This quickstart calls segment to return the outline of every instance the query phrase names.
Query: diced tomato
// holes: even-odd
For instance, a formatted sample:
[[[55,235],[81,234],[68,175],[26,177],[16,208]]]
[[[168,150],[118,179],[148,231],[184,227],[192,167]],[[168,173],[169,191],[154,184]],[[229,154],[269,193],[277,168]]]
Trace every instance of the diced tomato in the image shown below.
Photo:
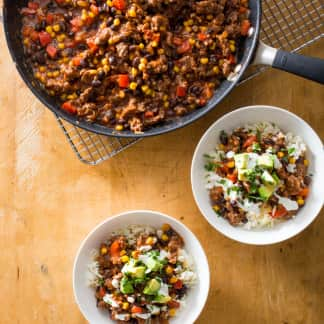
[[[145,118],[152,118],[154,115],[152,111],[146,111],[144,114]]]
[[[247,10],[247,8],[242,6],[239,8],[239,13],[242,14],[246,12]]]
[[[90,7],[91,12],[95,14],[96,15],[100,14],[99,13],[99,8],[95,5],[92,4]]]
[[[188,40],[185,40],[179,47],[178,45],[177,52],[180,54],[182,54],[190,50],[191,50],[191,46]]]
[[[80,66],[81,62],[81,58],[79,57],[73,57],[72,62],[74,66]]]
[[[177,280],[173,285],[174,288],[178,290],[182,288],[183,286],[183,282],[181,280]]]
[[[273,218],[280,218],[285,216],[286,214],[287,216],[288,211],[286,209],[283,205],[279,204],[276,209],[275,213],[273,214],[272,215]]]
[[[246,19],[247,20],[243,20],[241,24],[241,30],[240,28],[241,35],[246,36],[248,35],[248,31],[249,31],[251,25],[250,21]]]
[[[243,144],[243,148],[246,148],[250,146],[257,141],[257,139],[256,135],[250,135],[245,141]]]
[[[83,24],[82,20],[80,19],[82,18],[76,17],[71,20],[70,21],[71,26],[72,24],[72,29],[70,29],[74,32],[75,32],[79,31]]]
[[[34,42],[38,40],[39,38],[39,33],[37,31],[33,30],[30,34],[30,37]]]
[[[228,179],[234,183],[237,181],[237,174],[235,173],[230,173],[232,174],[228,174],[227,177]]]
[[[113,257],[119,257],[120,251],[120,245],[118,240],[116,240],[111,244],[110,249],[110,255]]]
[[[46,23],[49,25],[53,24],[54,20],[54,15],[50,13],[49,12],[46,16]]]
[[[57,53],[57,48],[54,46],[50,44],[46,47],[46,50],[48,54],[51,58],[55,58],[55,57]]]
[[[303,188],[298,194],[298,195],[303,197],[307,197],[309,193],[309,188],[307,187],[305,188]]]
[[[181,97],[182,97],[186,96],[186,88],[182,86],[177,86],[176,91],[176,96]]]
[[[179,37],[173,37],[173,44],[177,45],[178,46],[182,45],[183,41],[183,39]]]
[[[39,7],[39,3],[35,2],[29,2],[28,5],[29,10],[30,9],[37,10]]]
[[[207,35],[204,33],[199,33],[198,35],[198,39],[201,41],[203,41],[207,39]]]
[[[228,58],[228,59],[230,63],[231,64],[235,64],[236,63],[236,59],[234,55],[232,54],[230,54]]]
[[[22,8],[21,10],[21,14],[24,15],[32,15],[36,14],[36,10],[34,9],[26,8]]]
[[[132,305],[131,312],[132,313],[134,314],[135,313],[142,313],[143,311],[144,310],[140,307],[135,305],[133,307]]]
[[[64,4],[65,0],[55,0],[56,2],[56,3],[60,4]]]
[[[39,37],[40,43],[43,47],[47,46],[50,42],[51,43],[52,40],[51,35],[44,31],[42,31],[39,33]]]
[[[113,0],[113,5],[116,9],[121,10],[125,9],[126,7],[126,1],[124,0]]]
[[[106,294],[106,289],[105,291],[104,287],[100,287],[99,290],[99,295],[101,298],[105,296]]]
[[[67,112],[72,114],[76,114],[77,110],[75,106],[69,101],[65,102],[64,102],[61,107],[61,108]]]
[[[180,303],[175,300],[171,300],[166,304],[171,308],[178,308],[180,307]]]
[[[118,83],[119,87],[123,88],[127,88],[129,84],[129,76],[126,74],[120,74],[118,77]]]
[[[96,52],[99,48],[95,43],[94,40],[90,39],[86,39],[88,40],[86,42],[88,46],[92,52]]]
[[[208,101],[204,98],[200,98],[199,100],[199,104],[200,106],[204,106],[207,102]]]

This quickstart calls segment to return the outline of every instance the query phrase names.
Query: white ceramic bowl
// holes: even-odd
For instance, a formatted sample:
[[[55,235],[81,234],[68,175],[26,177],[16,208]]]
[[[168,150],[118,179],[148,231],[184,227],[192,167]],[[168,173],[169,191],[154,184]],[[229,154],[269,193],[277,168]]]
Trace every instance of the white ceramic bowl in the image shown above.
[[[201,212],[210,224],[217,230],[226,236],[232,239],[243,243],[259,245],[263,245],[275,243],[291,238],[306,228],[316,217],[322,208],[324,201],[324,156],[323,145],[320,139],[311,127],[304,121],[294,114],[286,110],[269,106],[249,106],[234,111],[225,115],[214,123],[205,133],[201,139],[194,153],[191,170],[191,176],[192,188],[195,200]],[[227,221],[221,217],[217,217],[211,206],[207,189],[205,189],[204,168],[205,161],[203,154],[212,151],[218,142],[220,130],[224,130],[230,132],[236,128],[248,123],[255,123],[261,121],[275,122],[284,132],[291,132],[302,137],[307,146],[308,151],[307,156],[310,162],[309,171],[313,175],[310,189],[310,193],[303,208],[299,211],[296,217],[285,222],[276,225],[272,228],[254,230],[250,230],[239,227],[233,227]]]
[[[90,232],[81,245],[75,258],[73,273],[73,287],[75,299],[82,313],[89,323],[98,324],[117,323],[110,319],[107,311],[100,310],[96,307],[95,292],[88,284],[88,265],[92,262],[91,251],[98,248],[101,242],[105,241],[109,236],[112,231],[124,228],[130,225],[149,225],[155,227],[159,227],[165,223],[170,224],[184,239],[186,251],[192,256],[195,263],[196,271],[198,278],[197,283],[188,292],[186,299],[186,307],[178,313],[175,317],[171,319],[170,323],[174,324],[193,323],[197,318],[205,305],[209,290],[210,278],[209,268],[207,259],[203,249],[195,235],[184,225],[173,218],[159,212],[143,210],[136,210],[123,213],[107,219]]]

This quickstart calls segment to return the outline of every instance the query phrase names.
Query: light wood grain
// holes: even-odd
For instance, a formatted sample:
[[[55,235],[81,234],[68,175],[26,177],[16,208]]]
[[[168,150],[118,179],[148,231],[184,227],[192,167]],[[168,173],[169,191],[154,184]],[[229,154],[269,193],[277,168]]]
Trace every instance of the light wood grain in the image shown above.
[[[284,107],[296,113],[310,123],[323,139],[324,135],[324,92],[321,86],[282,72],[270,70],[237,88],[227,99],[212,112],[194,124],[175,132],[162,136],[144,140],[107,162],[95,167],[83,165],[76,158],[56,123],[53,115],[36,100],[20,79],[10,58],[1,29],[0,44],[0,107],[1,111],[0,128],[0,265],[2,270],[0,276],[0,322],[4,324],[21,323],[86,323],[73,300],[71,280],[72,265],[75,253],[82,239],[96,224],[110,215],[126,210],[144,208],[159,210],[180,219],[198,236],[207,253],[211,270],[211,289],[207,304],[197,323],[219,323],[231,324],[242,323],[319,324],[324,322],[323,300],[324,296],[324,218],[323,211],[312,225],[304,232],[288,242],[266,247],[257,247],[242,245],[231,241],[212,229],[200,214],[194,202],[190,187],[189,169],[193,152],[199,139],[210,124],[225,113],[240,106],[255,104],[266,104]],[[324,45],[323,41],[309,48],[305,53],[319,56],[323,55]]]

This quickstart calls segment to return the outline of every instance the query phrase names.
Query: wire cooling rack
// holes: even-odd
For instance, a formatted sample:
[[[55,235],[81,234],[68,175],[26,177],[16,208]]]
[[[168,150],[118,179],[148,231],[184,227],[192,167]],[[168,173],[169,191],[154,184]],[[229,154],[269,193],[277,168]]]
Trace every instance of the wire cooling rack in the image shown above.
[[[323,31],[323,5],[322,0],[283,0],[281,1],[269,0],[262,1],[263,11],[262,25],[260,39],[269,45],[290,51],[295,52],[309,45],[324,36]],[[56,116],[58,122],[73,150],[79,159],[83,162],[92,165],[96,165],[112,157],[140,140],[141,139],[114,138],[95,134],[74,126]],[[241,83],[252,78],[263,71],[266,67],[250,67],[247,71]]]

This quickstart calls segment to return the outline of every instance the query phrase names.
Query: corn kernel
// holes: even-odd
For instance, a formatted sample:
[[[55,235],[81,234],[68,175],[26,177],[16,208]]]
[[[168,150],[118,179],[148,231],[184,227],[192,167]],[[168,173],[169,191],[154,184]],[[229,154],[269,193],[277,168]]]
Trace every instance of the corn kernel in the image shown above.
[[[170,310],[169,308],[169,315],[170,317],[174,317],[176,314],[176,309],[175,308],[171,308]]]
[[[136,10],[133,8],[132,8],[128,10],[128,15],[131,17],[136,17]]]
[[[25,44],[23,45],[28,45],[30,41],[29,40],[28,38],[25,38],[23,42]]]
[[[112,7],[113,6],[113,2],[111,0],[107,0],[106,3],[109,7]]]
[[[213,71],[215,74],[219,74],[220,71],[218,66],[214,66],[216,67],[213,67]]]
[[[145,64],[145,66],[148,62],[146,58],[145,57],[140,59],[140,63]]]
[[[108,251],[107,247],[103,246],[100,250],[101,255],[105,255],[109,252]]]
[[[64,63],[66,63],[70,61],[69,57],[64,57],[63,60]]]
[[[236,50],[236,46],[232,44],[230,44],[229,47],[231,51],[231,52],[235,52]]]
[[[205,26],[200,26],[200,28],[201,32],[205,32],[207,29],[207,27]]]
[[[93,12],[89,12],[88,15],[90,18],[95,18],[95,14]]]
[[[175,70],[173,71],[177,73],[180,72],[180,70],[178,66],[174,66],[173,70]]]
[[[53,32],[50,34],[52,38],[55,38],[56,35],[55,32]]]
[[[202,64],[208,64],[209,59],[206,57],[202,58],[200,60],[201,65]]]
[[[284,157],[284,153],[280,151],[277,153],[278,158],[279,157],[280,158]]]
[[[234,161],[230,161],[227,163],[227,167],[230,168],[234,168],[235,166],[235,162]]]
[[[120,24],[120,19],[119,18],[115,18],[113,22],[114,26],[119,26]]]
[[[93,60],[93,64],[97,65],[99,62],[97,58],[94,58]]]
[[[121,10],[117,10],[116,13],[117,15],[121,15],[122,13],[122,11]]]
[[[60,42],[64,41],[65,37],[66,38],[65,34],[62,34],[57,36],[57,40]]]
[[[62,94],[60,97],[60,99],[64,101],[65,99],[66,101],[67,95],[66,94]]]
[[[220,150],[224,150],[225,148],[226,147],[222,144],[219,144],[219,148]]]
[[[129,307],[129,303],[128,302],[124,302],[123,304],[122,302],[122,309],[127,310]]]
[[[115,128],[115,130],[120,131],[124,130],[123,129],[123,125],[116,125]]]
[[[152,41],[151,44],[152,47],[157,47],[158,46],[158,42],[156,41]]]
[[[53,31],[52,27],[50,26],[46,26],[46,28],[45,29],[47,33],[51,34]]]
[[[176,283],[178,280],[174,275],[173,278],[172,276],[169,280],[169,283],[172,284]]]
[[[169,102],[164,102],[164,107],[167,108],[170,106]]]
[[[163,224],[161,228],[162,230],[162,231],[166,232],[167,231],[171,229],[169,228],[171,228],[169,224],[165,223],[166,224]]]
[[[191,32],[192,28],[190,26],[186,26],[185,29],[187,32]]]
[[[37,79],[41,79],[42,76],[41,75],[38,71],[37,73],[36,71],[35,76]]]
[[[123,256],[127,254],[126,250],[122,250],[121,252],[120,250],[120,256]]]
[[[164,52],[165,52],[163,48],[159,48],[158,51],[159,56],[160,55],[164,54]]]
[[[216,43],[214,42],[208,47],[212,50],[214,50],[216,47]]]
[[[194,23],[195,22],[191,19],[190,18],[187,22],[188,26],[192,26]]]
[[[40,66],[39,69],[40,72],[45,72],[46,71],[46,67],[44,66]]]
[[[53,29],[55,32],[59,32],[60,30],[60,25],[59,24],[55,24],[53,27]]]
[[[138,45],[140,49],[144,49],[144,47],[145,47],[143,43],[141,43]]]
[[[297,201],[298,205],[302,206],[303,204],[304,206],[305,201],[302,199],[298,199]]]
[[[64,49],[65,48],[65,44],[63,43],[59,43],[58,46],[59,49]]]
[[[147,245],[153,245],[154,241],[152,237],[148,237],[145,242]]]
[[[215,205],[212,207],[214,211],[218,212],[220,209],[221,208],[217,205]]]
[[[166,274],[168,274],[169,275],[173,273],[173,268],[172,267],[168,265],[165,269]]]
[[[60,74],[60,72],[58,71],[54,71],[53,73],[53,77],[58,77]]]
[[[142,87],[141,85],[141,89],[145,94],[149,89],[150,88],[146,85],[143,85]]]
[[[135,82],[131,82],[129,86],[130,89],[132,90],[136,90],[137,86],[137,83]]]
[[[137,251],[133,251],[131,254],[134,259],[137,259],[140,253],[140,252],[136,250]]]
[[[119,96],[120,98],[124,98],[125,96],[125,92],[122,90],[119,91]]]
[[[192,45],[196,44],[195,43],[195,40],[191,38],[189,40],[189,44]]]
[[[49,71],[48,73],[47,71],[47,77],[50,77],[48,78],[53,77],[53,73]]]
[[[140,63],[138,67],[138,68],[140,71],[144,71],[146,69],[146,65],[142,63]]]
[[[295,160],[292,156],[290,159],[289,157],[289,164],[295,164]]]
[[[131,72],[132,76],[136,77],[138,73],[138,70],[136,68],[132,67]]]
[[[123,263],[127,263],[129,261],[129,257],[126,255],[125,255],[120,258]]]
[[[168,241],[169,239],[168,235],[164,234],[162,234],[161,239],[164,241]]]
[[[213,15],[209,14],[208,16],[207,14],[207,19],[210,20],[214,19],[213,18]]]
[[[305,166],[308,166],[309,165],[309,161],[306,159],[304,159],[304,162],[303,162]]]
[[[77,5],[80,7],[88,7],[88,2],[87,1],[79,0],[78,2],[77,0]]]
[[[81,18],[82,21],[86,21],[87,19],[87,14],[86,13],[82,13]]]
[[[168,95],[166,93],[163,97],[163,101],[167,101],[168,99]]]

